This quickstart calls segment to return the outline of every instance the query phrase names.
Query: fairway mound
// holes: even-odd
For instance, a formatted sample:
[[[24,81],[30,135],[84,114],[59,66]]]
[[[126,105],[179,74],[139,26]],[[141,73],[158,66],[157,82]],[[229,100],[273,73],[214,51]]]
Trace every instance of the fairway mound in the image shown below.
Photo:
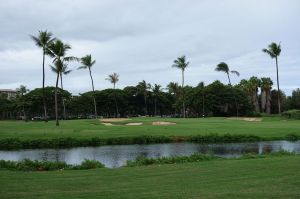
[[[152,122],[152,125],[175,125],[176,123],[171,122],[157,121],[156,122]]]
[[[132,119],[126,118],[108,118],[104,119],[100,119],[101,122],[108,122],[106,123],[115,122],[119,122],[131,120]]]
[[[254,118],[246,117],[241,117],[237,118],[235,117],[231,117],[226,119],[233,120],[239,120],[251,122],[261,122],[262,120],[262,118],[256,118],[252,117]]]
[[[124,124],[127,126],[139,126],[144,124],[142,123],[138,122],[140,123],[130,123]]]

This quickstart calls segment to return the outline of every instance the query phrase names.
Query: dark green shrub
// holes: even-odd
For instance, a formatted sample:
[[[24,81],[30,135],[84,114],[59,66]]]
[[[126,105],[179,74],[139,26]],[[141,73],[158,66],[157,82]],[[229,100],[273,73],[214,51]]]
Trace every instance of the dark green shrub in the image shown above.
[[[290,134],[286,135],[285,139],[291,141],[295,141],[300,140],[300,135],[293,134]]]
[[[131,167],[136,166],[150,165],[157,164],[166,164],[185,163],[191,162],[206,161],[215,159],[219,159],[221,158],[211,155],[209,155],[196,153],[190,156],[177,156],[171,157],[153,158],[149,158],[142,156],[137,157],[135,160],[131,161],[127,161],[127,166]]]
[[[10,161],[0,160],[0,169],[5,169],[23,171],[50,171],[54,170],[71,169],[82,170],[87,169],[104,168],[105,166],[101,163],[97,161],[93,160],[87,160],[83,161],[80,165],[71,165],[67,164],[64,162],[59,162],[43,161],[24,159],[25,160],[17,161]]]
[[[81,164],[82,165],[77,165],[72,167],[72,169],[77,169],[81,170],[86,169],[104,168],[106,166],[101,163],[95,160],[89,160],[85,159]]]
[[[300,110],[287,110],[289,111],[282,112],[281,115],[283,117],[289,119],[300,119]]]

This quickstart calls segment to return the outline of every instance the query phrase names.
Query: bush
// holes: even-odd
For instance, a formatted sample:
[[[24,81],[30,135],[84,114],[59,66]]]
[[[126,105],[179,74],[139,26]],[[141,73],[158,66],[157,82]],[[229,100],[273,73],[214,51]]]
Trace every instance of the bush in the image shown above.
[[[101,163],[95,160],[90,160],[86,159],[80,164],[82,165],[77,165],[72,167],[72,169],[77,169],[81,170],[86,169],[104,168],[105,167],[104,164]]]
[[[0,160],[0,169],[5,169],[21,171],[45,171],[60,170],[65,169],[74,170],[72,169],[79,170],[91,169],[100,168],[104,168],[105,166],[101,163],[97,161],[93,160],[85,160],[79,165],[70,165],[64,162],[60,162],[42,161],[25,159],[24,160],[18,161],[10,161]]]
[[[257,154],[253,153],[245,154],[240,157],[236,158],[225,158],[212,155],[208,155],[199,153],[196,153],[190,156],[180,156],[182,157],[177,156],[171,157],[153,158],[149,158],[142,156],[137,157],[136,159],[131,161],[127,161],[127,166],[130,167],[139,166],[143,166],[159,164],[173,164],[180,163],[197,162],[215,160],[225,160],[232,159],[230,160],[236,159],[234,160],[253,159],[264,158],[273,157],[290,156],[294,156],[298,154],[290,152],[284,151],[279,151],[277,152],[268,153],[262,154]]]
[[[225,143],[244,142],[252,142],[265,140],[262,138],[257,136],[251,135],[232,135],[228,134],[222,135],[214,134],[210,134],[208,135],[204,135],[190,136],[187,140],[187,141],[199,143]]]
[[[127,166],[131,167],[136,166],[150,165],[157,164],[166,164],[185,163],[191,162],[206,161],[215,159],[219,159],[221,158],[211,155],[209,155],[196,153],[190,156],[183,156],[165,157],[159,158],[153,159],[155,158],[149,158],[142,156],[137,157],[135,160],[131,161],[127,161]]]
[[[287,110],[289,111],[282,112],[281,115],[283,117],[289,119],[300,119],[300,110]]]

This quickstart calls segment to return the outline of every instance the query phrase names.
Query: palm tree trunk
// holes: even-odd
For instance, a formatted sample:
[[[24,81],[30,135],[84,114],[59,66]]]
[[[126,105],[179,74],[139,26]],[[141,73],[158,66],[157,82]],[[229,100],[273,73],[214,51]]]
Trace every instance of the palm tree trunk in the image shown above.
[[[56,126],[59,126],[58,115],[58,110],[57,95],[58,86],[59,78],[59,73],[57,73],[57,77],[55,91],[55,110],[56,122]]]
[[[44,116],[44,121],[47,122],[48,122],[47,115],[46,101],[45,98],[45,50],[43,47],[43,81],[42,85],[43,83],[42,87],[43,86],[42,90],[43,100]]]
[[[183,117],[185,118],[186,117],[185,108],[185,99],[184,84],[184,70],[182,70],[182,88],[183,102]]]
[[[65,100],[62,94],[62,98],[63,110],[63,117],[65,121],[66,119],[66,111],[65,104]],[[61,86],[62,91],[63,89],[63,84],[62,77],[62,73],[60,74]]]
[[[275,61],[276,59],[276,64],[277,78],[277,82],[278,94],[277,98],[278,96],[278,113],[280,114],[281,113],[281,109],[280,96],[280,92],[279,79],[278,64],[278,59],[276,56]]]
[[[91,72],[91,70],[89,67],[89,72],[92,84],[93,96],[94,107],[95,117],[96,119],[98,116],[97,111],[97,107],[95,97],[95,93],[93,80]]]
[[[119,117],[119,112],[116,98],[115,87],[115,82],[114,85],[114,98],[116,109],[116,115],[117,113],[116,117]]]
[[[266,113],[271,114],[271,94],[270,96],[271,90],[270,89],[266,91]]]

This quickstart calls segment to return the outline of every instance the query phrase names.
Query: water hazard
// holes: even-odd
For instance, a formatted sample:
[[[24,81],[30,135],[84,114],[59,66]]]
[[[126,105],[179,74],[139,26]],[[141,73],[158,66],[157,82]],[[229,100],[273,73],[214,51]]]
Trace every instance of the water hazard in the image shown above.
[[[117,168],[126,165],[126,160],[133,160],[140,156],[144,156],[154,158],[176,156],[186,156],[197,153],[211,154],[226,158],[233,157],[238,157],[247,153],[255,153],[259,154],[264,153],[274,152],[282,150],[292,152],[300,153],[300,141],[295,142],[283,141],[271,141],[267,142],[243,143],[210,144],[184,143],[153,144],[149,145],[118,145],[94,147],[81,147],[66,149],[35,149],[12,151],[0,151],[0,159],[17,161],[24,159],[38,160],[57,161],[64,161],[69,164],[80,164],[85,159],[91,159],[99,161],[109,168]]]

